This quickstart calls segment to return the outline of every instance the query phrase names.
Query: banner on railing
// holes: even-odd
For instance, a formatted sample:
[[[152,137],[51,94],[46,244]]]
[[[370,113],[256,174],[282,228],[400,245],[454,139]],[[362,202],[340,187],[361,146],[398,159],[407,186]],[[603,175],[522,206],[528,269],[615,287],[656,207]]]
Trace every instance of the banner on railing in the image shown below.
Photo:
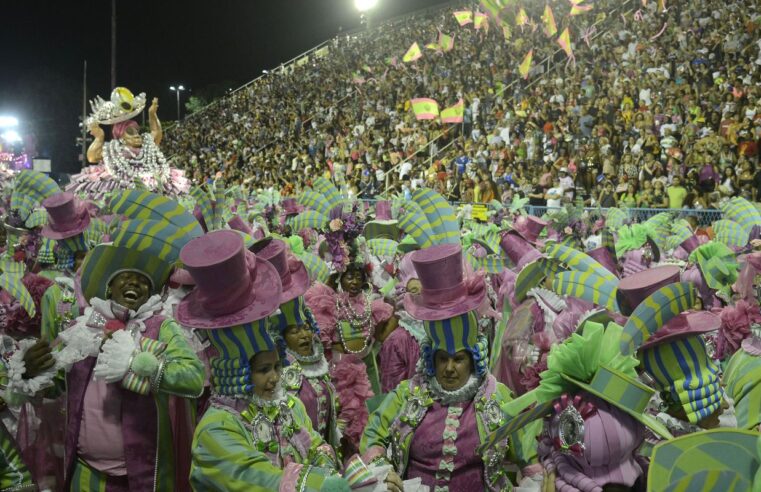
[[[329,46],[325,46],[315,51],[314,54],[316,58],[322,58],[328,55],[330,51]]]
[[[304,56],[296,61],[295,64],[297,66],[302,66],[308,63],[309,61],[309,56]]]

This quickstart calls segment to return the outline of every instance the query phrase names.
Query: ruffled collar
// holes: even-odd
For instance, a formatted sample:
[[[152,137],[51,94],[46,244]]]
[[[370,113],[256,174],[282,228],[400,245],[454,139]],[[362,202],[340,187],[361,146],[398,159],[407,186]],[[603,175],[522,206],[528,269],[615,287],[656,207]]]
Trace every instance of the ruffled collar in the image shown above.
[[[404,329],[420,343],[426,338],[424,327],[424,323],[414,318],[404,310],[400,310],[396,313],[398,320],[398,324]]]
[[[435,376],[428,376],[428,389],[432,398],[438,401],[443,405],[446,406],[473,400],[484,382],[486,378],[479,378],[475,375],[471,374],[467,382],[461,388],[451,391],[445,390],[439,383]]]
[[[312,355],[304,356],[297,353],[286,347],[285,350],[287,355],[294,360],[296,360],[302,367],[315,364],[325,360],[324,355],[324,349],[322,345],[315,336],[312,341]]]
[[[98,356],[104,339],[104,329],[107,322],[111,320],[118,320],[126,323],[125,328],[137,339],[146,329],[145,321],[153,316],[162,306],[161,296],[154,295],[136,311],[126,309],[114,302],[93,297],[90,302],[90,307],[86,308],[83,315],[76,318],[74,324],[59,334],[59,339],[65,346],[56,353],[57,367],[67,370],[74,364],[91,356]]]
[[[260,397],[254,393],[251,394],[249,399],[251,404],[261,410],[271,410],[280,406],[280,404],[286,400],[287,395],[280,383],[278,383],[274,395],[272,399],[265,399]]]

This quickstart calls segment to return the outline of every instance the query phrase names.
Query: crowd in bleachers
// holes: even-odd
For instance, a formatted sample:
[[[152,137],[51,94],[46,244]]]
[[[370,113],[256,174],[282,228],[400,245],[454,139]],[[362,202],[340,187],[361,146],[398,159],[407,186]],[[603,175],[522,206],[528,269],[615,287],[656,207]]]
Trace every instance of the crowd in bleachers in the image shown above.
[[[349,194],[365,198],[402,193],[426,184],[454,201],[470,202],[509,201],[517,191],[538,207],[580,198],[588,205],[658,208],[715,208],[725,197],[740,196],[755,200],[761,193],[758,144],[761,133],[761,14],[755,1],[724,2],[707,0],[661,3],[597,1],[592,11],[569,17],[571,5],[553,4],[558,33],[570,25],[574,59],[568,60],[553,36],[548,36],[541,18],[544,4],[525,4],[529,25],[512,27],[509,40],[493,21],[489,30],[459,25],[452,13],[465,7],[457,6],[410,16],[355,35],[337,37],[329,45],[329,54],[263,77],[190,118],[168,135],[163,150],[198,183],[214,178],[245,185],[250,190],[275,188],[287,195],[300,191],[314,176],[325,175]],[[466,108],[462,125],[416,120],[410,108],[410,98],[434,97],[443,109],[463,98]],[[401,57],[414,41],[423,46],[437,37],[439,32],[455,35],[454,49],[444,54],[425,49],[422,59],[404,64]],[[531,48],[534,62],[525,81],[518,73],[518,65]]]

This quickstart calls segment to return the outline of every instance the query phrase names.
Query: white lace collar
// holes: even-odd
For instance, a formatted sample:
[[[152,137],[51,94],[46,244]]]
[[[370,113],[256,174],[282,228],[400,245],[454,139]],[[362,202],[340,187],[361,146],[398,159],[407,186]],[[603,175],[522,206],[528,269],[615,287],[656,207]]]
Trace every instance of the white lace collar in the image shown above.
[[[471,374],[468,380],[463,386],[456,390],[450,391],[443,389],[435,376],[428,376],[428,385],[431,396],[434,400],[440,401],[441,404],[446,406],[473,400],[483,382],[483,378],[478,378],[475,374]]]

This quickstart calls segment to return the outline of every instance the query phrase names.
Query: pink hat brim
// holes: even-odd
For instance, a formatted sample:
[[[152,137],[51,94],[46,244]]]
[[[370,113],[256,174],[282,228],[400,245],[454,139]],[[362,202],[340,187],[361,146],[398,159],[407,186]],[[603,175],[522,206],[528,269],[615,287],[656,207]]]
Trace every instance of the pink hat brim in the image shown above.
[[[274,296],[270,294],[281,289],[280,278],[276,269],[267,260],[256,258],[256,277],[253,288],[256,295],[252,302],[235,312],[222,315],[214,315],[206,311],[198,298],[201,292],[196,289],[190,292],[177,306],[176,318],[179,323],[189,328],[208,329],[217,329],[231,327],[253,322],[269,316],[280,306],[280,296]]]
[[[90,216],[84,208],[84,213],[80,216],[78,221],[67,230],[59,231],[52,229],[49,224],[44,226],[41,231],[41,236],[54,240],[61,240],[73,237],[84,232],[90,224]]]
[[[420,295],[406,294],[403,300],[405,310],[414,318],[420,321],[437,321],[447,319],[464,314],[479,307],[485,298],[486,292],[486,288],[477,293],[468,295],[464,299],[454,304],[447,306],[438,306],[432,307],[419,303],[422,299]]]
[[[303,263],[299,261],[299,268],[296,270],[290,273],[291,277],[291,284],[287,289],[283,291],[280,297],[280,304],[283,304],[305,294],[310,285],[310,281],[307,269]]]
[[[673,318],[662,327],[638,349],[640,351],[663,344],[676,339],[707,333],[719,330],[721,326],[721,319],[718,315],[708,311],[694,311],[681,314]],[[686,317],[687,329],[684,329],[677,323]]]

